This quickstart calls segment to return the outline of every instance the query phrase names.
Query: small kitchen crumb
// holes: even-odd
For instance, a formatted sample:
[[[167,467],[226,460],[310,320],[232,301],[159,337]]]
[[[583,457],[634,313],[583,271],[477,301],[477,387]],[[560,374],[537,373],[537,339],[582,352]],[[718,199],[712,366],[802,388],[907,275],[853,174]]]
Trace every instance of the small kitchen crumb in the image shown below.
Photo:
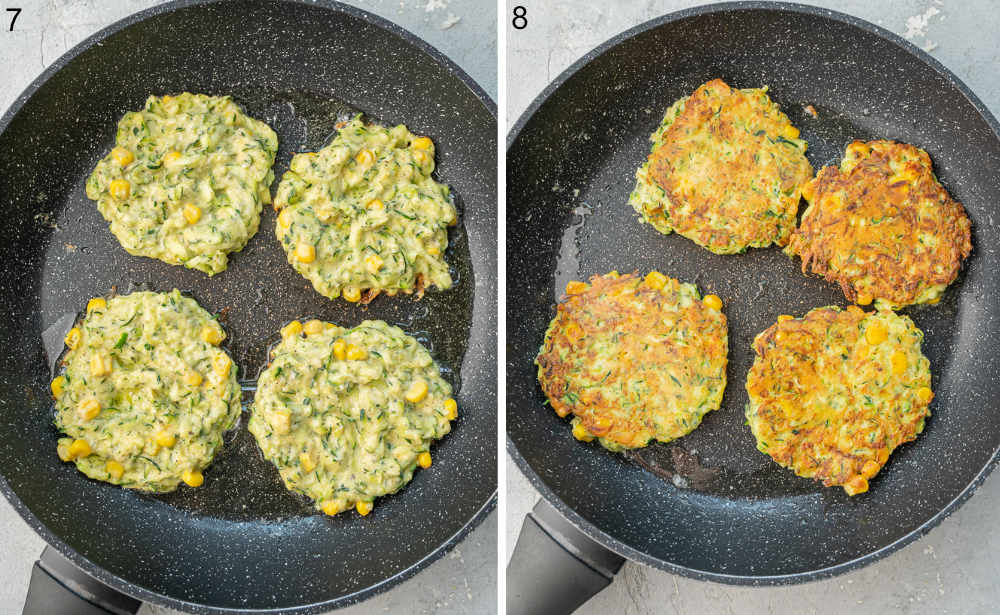
[[[449,29],[458,23],[462,19],[452,13],[449,13],[446,19],[440,24],[440,29],[445,30]]]
[[[819,119],[819,114],[813,105],[809,104],[804,107],[804,111],[809,115],[815,119]]]
[[[906,27],[904,37],[909,40],[919,37],[925,37],[930,19],[941,12],[938,8],[931,6],[922,14],[914,15],[907,18],[905,23]]]

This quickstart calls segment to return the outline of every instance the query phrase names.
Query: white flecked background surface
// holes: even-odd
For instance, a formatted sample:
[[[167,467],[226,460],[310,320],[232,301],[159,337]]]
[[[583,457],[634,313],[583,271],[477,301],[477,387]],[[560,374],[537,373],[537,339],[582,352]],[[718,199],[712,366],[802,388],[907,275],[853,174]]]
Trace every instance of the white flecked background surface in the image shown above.
[[[581,615],[620,613],[628,615],[674,614],[807,615],[854,613],[905,614],[983,614],[1000,612],[1000,557],[1000,536],[994,529],[1000,504],[1000,478],[995,474],[984,483],[972,499],[928,535],[869,567],[828,580],[782,588],[747,588],[697,581],[627,562],[613,583],[576,612]],[[604,41],[625,30],[662,14],[707,3],[703,1],[653,0],[609,0],[565,1],[516,0],[507,2],[507,29],[508,129],[545,86],[573,62]],[[1000,115],[1000,77],[997,70],[1000,51],[1000,4],[990,0],[842,0],[804,2],[856,15],[912,40],[957,74],[995,114]],[[507,473],[506,557],[512,552],[523,518],[540,496],[508,456]],[[529,20],[527,28],[515,31],[510,25],[514,5],[526,6]]]
[[[5,111],[30,82],[62,54],[93,33],[126,16],[162,2],[164,0],[11,0],[0,3],[0,8],[22,7],[13,32],[7,32],[10,14],[0,10],[0,111]],[[496,612],[497,515],[495,511],[449,553],[407,581],[360,604],[337,611],[344,614],[395,613],[418,614],[446,612],[487,615]],[[389,19],[427,41],[462,67],[493,99],[497,99],[496,30],[496,6],[491,0],[342,0]],[[0,499],[0,615],[20,613],[33,564],[45,545],[2,496]],[[141,615],[168,615],[175,611],[143,605]]]

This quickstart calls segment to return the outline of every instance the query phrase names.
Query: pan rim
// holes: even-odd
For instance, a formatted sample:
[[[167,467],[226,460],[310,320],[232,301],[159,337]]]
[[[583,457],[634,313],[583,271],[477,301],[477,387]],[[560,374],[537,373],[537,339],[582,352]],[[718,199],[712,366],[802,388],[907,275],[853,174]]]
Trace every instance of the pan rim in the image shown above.
[[[1000,446],[995,448],[991,458],[961,492],[925,522],[900,538],[872,552],[845,562],[815,570],[779,575],[736,575],[700,570],[666,561],[638,550],[611,536],[579,514],[562,500],[536,473],[508,433],[506,449],[522,472],[536,490],[576,527],[589,537],[610,550],[630,560],[675,574],[694,579],[741,586],[773,586],[790,585],[831,578],[878,561],[927,534],[968,500],[1000,462]],[[651,19],[611,37],[575,61],[541,91],[520,116],[508,133],[507,146],[508,151],[521,135],[530,120],[555,92],[577,73],[597,58],[630,39],[653,29],[684,19],[713,14],[764,10],[802,14],[836,21],[859,29],[894,44],[915,57],[945,79],[962,94],[985,121],[996,138],[1000,142],[1000,122],[962,80],[949,69],[928,53],[889,30],[860,18],[834,10],[809,5],[762,0],[741,0],[700,6],[673,12]]]
[[[449,552],[474,529],[478,527],[497,505],[498,489],[493,492],[459,530],[411,566],[366,588],[324,602],[272,609],[253,609],[214,607],[177,599],[136,585],[109,572],[74,550],[46,527],[12,490],[4,476],[0,473],[0,491],[29,527],[49,545],[97,580],[125,594],[142,601],[190,613],[219,614],[246,613],[284,613],[302,615],[324,612],[358,603],[384,592],[410,578]],[[130,14],[90,35],[56,59],[17,96],[0,118],[0,135],[5,132],[15,117],[41,87],[79,55],[113,35],[140,22],[185,8],[227,3],[239,4],[246,0],[174,0]],[[333,0],[268,0],[277,4],[293,4],[320,8],[362,20],[395,35],[424,53],[458,79],[486,109],[493,118],[497,120],[497,105],[490,95],[455,62],[436,48],[408,30],[389,20],[368,11]],[[485,309],[498,307],[496,293],[485,298]]]

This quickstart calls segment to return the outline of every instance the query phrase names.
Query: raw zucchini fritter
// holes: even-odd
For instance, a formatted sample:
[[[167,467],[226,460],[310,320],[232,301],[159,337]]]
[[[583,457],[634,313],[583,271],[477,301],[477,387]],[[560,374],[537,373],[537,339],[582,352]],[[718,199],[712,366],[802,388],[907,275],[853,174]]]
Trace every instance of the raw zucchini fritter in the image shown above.
[[[223,432],[231,428],[240,414],[241,391],[231,359],[218,345],[226,338],[223,330],[213,317],[193,300],[174,290],[169,293],[137,292],[130,295],[91,299],[84,319],[67,334],[65,342],[69,349],[64,358],[65,369],[50,385],[56,401],[55,426],[69,437],[59,439],[57,450],[62,461],[73,461],[81,472],[92,478],[143,491],[165,492],[174,490],[181,481],[195,488],[203,483],[202,470],[208,466],[223,442]]]
[[[756,337],[753,346],[757,357],[746,378],[750,401],[745,412],[759,450],[798,475],[823,481],[824,486],[841,485],[849,496],[868,491],[868,481],[880,471],[894,448],[917,437],[930,413],[928,407],[933,397],[929,361],[921,352],[922,333],[909,318],[887,309],[867,313],[852,305],[843,311],[836,307],[815,308],[798,320],[786,315]]]
[[[796,222],[801,186],[812,178],[812,168],[805,156],[807,145],[799,136],[799,131],[770,99],[766,89],[732,89],[721,80],[715,79],[699,87],[690,97],[682,98],[669,108],[660,126],[651,137],[653,145],[649,158],[636,173],[637,185],[630,198],[631,206],[648,222],[665,235],[675,231],[715,253],[724,254],[743,252],[749,247],[765,247],[772,244],[785,245]]]
[[[878,141],[850,143],[840,167],[826,167],[802,189],[809,204],[786,249],[787,254],[801,256],[803,273],[810,269],[827,280],[838,282],[848,300],[863,305],[873,303],[893,308],[922,303],[936,303],[944,290],[957,276],[963,260],[971,251],[971,223],[962,205],[953,199],[935,177],[928,154],[915,146],[889,141]]]
[[[149,97],[142,111],[126,113],[119,122],[115,147],[98,164],[86,183],[86,193],[109,224],[112,233],[129,254],[150,257],[213,275],[227,269],[228,253],[241,250],[258,229],[263,203],[270,203],[270,186],[274,178],[272,169],[278,145],[276,134],[268,125],[247,116],[230,98],[186,93],[175,96]]]
[[[317,292],[333,300],[339,296],[351,302],[368,302],[381,292],[394,295],[398,292],[421,294],[426,287],[451,288],[452,278],[443,255],[448,244],[447,227],[456,223],[457,215],[448,187],[431,178],[434,167],[434,145],[428,137],[416,137],[403,124],[390,128],[364,124],[359,115],[342,127],[332,142],[318,152],[295,155],[279,185],[274,204],[279,213],[276,234],[294,268],[311,282]]]
[[[310,497],[324,514],[333,515],[353,507],[363,516],[372,511],[374,498],[396,492],[410,481],[417,466],[425,468],[431,466],[430,444],[450,432],[450,421],[458,417],[451,386],[444,380],[427,350],[414,338],[382,321],[365,321],[350,330],[313,319],[303,324],[295,320],[282,330],[282,340],[272,352],[272,361],[260,376],[249,427],[266,458],[276,466],[287,488]]]
[[[573,412],[573,435],[585,442],[597,437],[603,446],[615,451],[646,446],[652,439],[668,442],[694,431],[706,413],[720,406],[725,386],[728,345],[726,320],[719,297],[711,294],[702,299],[693,284],[685,284],[654,271],[643,277],[613,273],[592,277],[590,283],[572,282],[567,285],[565,301],[559,304],[536,360],[539,382],[553,409],[562,418]]]

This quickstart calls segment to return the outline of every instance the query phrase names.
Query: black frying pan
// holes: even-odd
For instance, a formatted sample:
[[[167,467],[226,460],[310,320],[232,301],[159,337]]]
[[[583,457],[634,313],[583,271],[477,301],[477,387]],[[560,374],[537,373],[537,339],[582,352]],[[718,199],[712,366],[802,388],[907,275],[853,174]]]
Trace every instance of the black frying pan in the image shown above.
[[[496,299],[495,106],[455,64],[402,29],[367,13],[340,4],[259,0],[240,2],[177,2],[145,11],[101,31],[62,57],[29,87],[0,121],[0,201],[6,206],[0,229],[0,343],[7,351],[0,375],[0,488],[32,528],[64,556],[102,582],[138,598],[183,610],[212,613],[240,609],[315,612],[358,601],[398,582],[441,555],[484,517],[492,506],[496,488]],[[242,423],[206,474],[205,486],[160,496],[145,495],[89,480],[56,457],[48,379],[59,345],[43,347],[43,336],[55,340],[88,298],[116,288],[122,293],[140,287],[188,290],[208,311],[221,312],[241,379],[252,383],[280,326],[293,318],[313,316],[345,325],[375,318],[398,324],[424,342],[456,388],[461,413],[452,433],[435,447],[433,468],[417,473],[412,483],[396,495],[380,499],[372,515],[363,519],[351,513],[328,519],[285,490],[274,467],[263,459]],[[461,216],[446,255],[457,283],[450,291],[428,292],[423,299],[379,297],[366,308],[320,297],[289,265],[273,233],[275,212],[265,207],[260,231],[222,274],[212,277],[125,253],[83,191],[84,180],[113,143],[117,119],[150,95],[186,91],[232,95],[251,116],[267,121],[280,136],[276,173],[280,179],[293,152],[322,147],[331,136],[337,117],[356,109],[385,124],[402,122],[437,143],[438,178],[452,186]],[[57,577],[61,569],[55,556],[44,571]]]
[[[549,612],[573,607],[609,580],[622,562],[606,550],[674,573],[733,584],[782,584],[826,577],[873,562],[922,535],[966,500],[996,463],[1000,430],[993,403],[1000,392],[1000,359],[992,349],[1000,340],[997,204],[1000,200],[1000,126],[973,94],[942,65],[893,34],[855,18],[807,6],[750,2],[702,7],[653,20],[612,39],[574,64],[538,97],[509,134],[507,191],[507,434],[510,453],[557,514],[543,505],[526,523],[507,577],[510,614],[527,612],[541,603],[531,591],[548,588]],[[850,140],[883,137],[913,143],[929,151],[940,179],[973,220],[973,253],[939,305],[904,309],[926,334],[922,349],[931,361],[936,399],[924,434],[894,453],[867,493],[850,499],[841,490],[796,477],[759,452],[744,421],[745,377],[752,360],[751,339],[783,313],[802,314],[812,307],[845,303],[839,287],[799,273],[800,264],[773,248],[732,256],[714,255],[679,235],[663,236],[639,221],[627,203],[636,170],[649,151],[648,138],[670,103],[716,76],[737,87],[771,86],[770,92],[810,144],[807,155],[815,168],[837,163]],[[624,456],[573,440],[566,422],[545,405],[532,362],[566,281],[612,270],[645,272],[655,268],[723,297],[729,322],[730,358],[724,402],[690,436]],[[576,566],[547,574],[529,568],[531,561],[556,562],[566,554],[547,555],[526,537],[552,536],[573,554],[565,561]],[[810,103],[820,114],[816,120],[803,110]],[[556,589],[576,582],[573,592]]]

